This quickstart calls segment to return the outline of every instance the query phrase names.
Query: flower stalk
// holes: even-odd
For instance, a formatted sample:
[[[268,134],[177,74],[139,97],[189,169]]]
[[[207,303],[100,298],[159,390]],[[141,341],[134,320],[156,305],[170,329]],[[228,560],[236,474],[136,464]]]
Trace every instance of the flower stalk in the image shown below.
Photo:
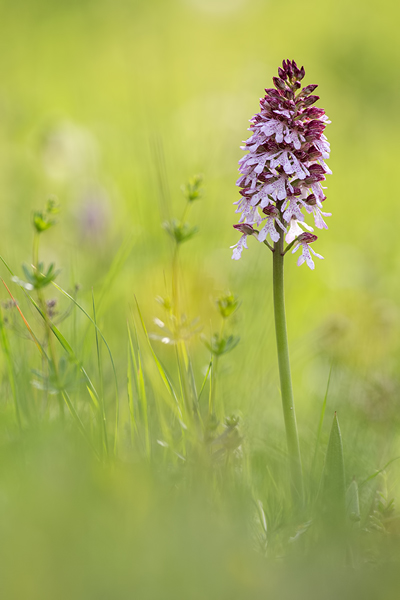
[[[278,70],[278,77],[273,78],[274,88],[267,88],[265,96],[260,99],[260,110],[250,120],[251,135],[241,148],[247,153],[239,161],[240,176],[237,182],[241,197],[236,203],[240,219],[234,228],[242,234],[238,242],[233,246],[232,259],[239,260],[250,236],[265,244],[273,252],[273,290],[276,336],[282,401],[294,500],[303,499],[303,479],[297,427],[291,380],[284,300],[284,256],[290,251],[294,253],[301,249],[296,265],[306,264],[312,271],[315,267],[313,257],[324,258],[310,247],[318,238],[313,232],[313,227],[304,221],[307,216],[312,215],[316,229],[328,229],[324,219],[332,214],[323,211],[325,199],[323,182],[331,171],[325,161],[330,155],[330,146],[324,132],[326,125],[330,122],[323,109],[313,106],[320,98],[313,93],[318,86],[313,84],[302,87],[302,81],[305,75],[304,67],[299,68],[295,61],[286,60]]]
[[[273,291],[275,324],[278,360],[282,402],[290,468],[292,493],[294,500],[302,502],[303,496],[303,478],[298,433],[292,387],[286,322],[284,292],[284,269],[283,232],[274,244],[273,263]]]

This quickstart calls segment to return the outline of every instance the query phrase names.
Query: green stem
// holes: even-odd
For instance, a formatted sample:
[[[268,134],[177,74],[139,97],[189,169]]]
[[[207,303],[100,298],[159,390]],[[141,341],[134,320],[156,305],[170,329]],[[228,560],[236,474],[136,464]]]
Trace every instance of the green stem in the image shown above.
[[[45,299],[42,290],[38,289],[37,292],[39,306],[42,311],[45,324],[45,328],[50,358],[49,365],[52,365],[58,389],[57,397],[58,399],[61,417],[64,419],[64,406],[63,399],[61,395],[61,390],[55,349],[52,335],[51,324],[48,314]],[[40,241],[39,234],[35,231],[33,242],[33,266],[39,273],[39,243]]]
[[[285,312],[284,291],[284,262],[283,249],[284,237],[282,233],[279,240],[274,243],[273,264],[273,287],[275,322],[278,360],[280,377],[281,391],[283,410],[290,466],[292,492],[294,500],[302,502],[303,496],[303,478],[298,434],[292,388]]]
[[[213,362],[211,374],[211,388],[209,402],[209,417],[215,415],[216,397],[217,378],[218,372],[219,356],[215,355]],[[219,335],[219,339],[221,340],[224,334],[225,324],[225,318],[223,318]],[[222,401],[222,394],[221,396],[220,407],[223,415],[224,411]]]

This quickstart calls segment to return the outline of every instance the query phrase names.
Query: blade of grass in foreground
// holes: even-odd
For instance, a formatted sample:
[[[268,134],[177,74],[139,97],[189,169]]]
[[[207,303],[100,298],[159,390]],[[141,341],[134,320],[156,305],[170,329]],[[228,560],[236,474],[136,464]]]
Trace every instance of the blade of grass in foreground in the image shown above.
[[[82,365],[81,365],[72,348],[65,338],[54,324],[50,323],[51,330],[65,351],[69,354],[71,358],[80,369],[95,396],[98,400],[98,394],[86,371]],[[33,340],[36,344],[39,350],[48,362],[49,358],[44,349],[30,327],[17,304],[15,304]],[[43,312],[34,299],[21,285],[17,284],[23,292],[28,300],[30,301],[43,319],[45,319]],[[14,274],[9,266],[6,262],[0,255],[0,259],[6,267],[10,274],[14,277]],[[2,280],[11,298],[16,302],[5,282]]]
[[[327,403],[328,394],[330,385],[332,370],[332,365],[331,365],[328,378],[326,390],[324,398],[321,409],[316,441],[314,453],[310,473],[310,481],[312,484],[313,475],[314,475],[317,457],[320,440],[324,419]]]
[[[95,332],[96,345],[98,368],[99,373],[100,391],[99,398],[100,404],[99,406],[100,410],[100,414],[101,428],[103,440],[103,445],[107,458],[109,454],[107,430],[106,414],[105,410],[104,397],[103,370],[102,367],[101,350],[99,344],[98,330],[96,316],[96,309],[94,297],[93,288],[92,290],[93,317],[96,325]]]
[[[50,324],[53,333],[67,353],[69,354],[76,364],[80,366],[80,369],[97,399],[98,401],[98,395],[90,379],[83,366],[81,366],[71,347],[56,327],[52,324]],[[65,402],[79,429],[98,458],[99,456],[90,439],[83,424],[65,391],[60,389],[60,392]],[[8,287],[2,279],[2,281],[10,296],[15,303],[17,309],[20,314],[27,329],[40,352],[47,362],[51,365],[51,361],[44,348],[33,331],[26,319]],[[42,311],[32,296],[27,292],[23,286],[19,285],[25,295],[37,310],[45,321],[45,317]],[[0,259],[6,267],[10,274],[14,276],[12,271],[2,256]]]
[[[136,421],[135,411],[133,397],[132,388],[133,384],[132,377],[132,366],[131,351],[130,346],[131,340],[128,339],[127,358],[127,390],[128,400],[130,419],[130,435],[132,448],[134,447],[135,437],[138,433],[138,429]],[[129,326],[128,324],[128,337],[129,335]]]
[[[130,328],[128,323],[128,335],[129,345],[128,368],[130,368],[131,362],[133,363],[134,369],[135,382],[144,422],[145,440],[146,454],[149,459],[150,455],[151,449],[150,439],[148,417],[148,406],[142,364],[140,354],[140,349],[135,326],[135,340],[137,348],[137,358],[133,345],[132,337]],[[130,400],[131,426],[132,433],[136,428],[136,422],[134,416],[134,407],[132,393],[130,392],[131,397]]]
[[[147,329],[145,324],[136,297],[135,299],[137,308],[142,327],[145,334],[146,339],[149,345],[152,355],[157,367],[159,373],[163,382],[169,393],[169,396],[172,398],[173,402],[169,404],[174,413],[178,418],[183,429],[186,429],[186,425],[182,421],[182,412],[176,392],[172,382],[168,374],[162,365],[155,352],[153,348],[148,334]]]
[[[212,355],[207,369],[207,370],[200,389],[198,396],[198,402],[199,402],[203,391],[210,374],[210,373],[212,366],[213,359]]]
[[[396,461],[400,459],[400,456],[397,456],[386,463],[383,468],[380,469],[363,480],[358,486],[358,488],[362,487],[364,485],[375,478],[376,477],[380,474],[384,472],[389,465]]]
[[[103,341],[106,347],[109,354],[110,360],[112,367],[114,377],[116,398],[115,419],[115,427],[114,450],[114,455],[117,455],[118,436],[119,428],[119,394],[118,383],[115,365],[111,351],[107,342],[104,336],[101,331],[98,327],[96,323],[82,306],[67,292],[57,284],[54,282],[52,282],[53,286],[61,293],[76,305],[90,321],[93,325]]]
[[[91,440],[87,433],[85,428],[70,399],[68,395],[65,390],[60,389],[60,392],[65,402],[79,429],[97,457],[99,458],[97,451],[93,445]],[[19,312],[29,332],[32,336],[40,350],[42,355],[46,358],[51,367],[51,361],[44,349],[42,345],[34,334],[29,324],[23,314],[20,308],[17,306]],[[3,280],[4,284],[14,301],[15,303],[15,300]],[[35,301],[32,299],[33,303]]]
[[[339,534],[345,522],[346,502],[345,475],[342,438],[336,411],[332,423],[326,456],[323,477],[323,492],[322,499],[325,518],[325,523],[332,530],[336,529],[335,533]]]
[[[82,434],[90,446],[96,457],[100,460],[100,457],[90,438],[87,433],[84,425],[76,411],[69,396],[65,390],[61,390],[61,393],[67,406],[77,425]]]
[[[14,404],[15,414],[17,423],[20,430],[22,429],[21,417],[17,394],[15,376],[13,360],[12,360],[10,347],[8,338],[4,324],[3,313],[2,309],[0,307],[0,329],[1,341],[5,357]]]

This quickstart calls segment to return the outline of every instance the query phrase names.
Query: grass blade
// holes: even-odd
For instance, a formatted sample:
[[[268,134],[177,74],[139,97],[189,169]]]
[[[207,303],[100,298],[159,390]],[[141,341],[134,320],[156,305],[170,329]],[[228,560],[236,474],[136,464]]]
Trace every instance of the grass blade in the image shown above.
[[[206,373],[199,392],[198,397],[198,403],[199,401],[203,391],[210,374],[210,373],[212,366],[213,359],[212,355],[206,372]]]
[[[4,323],[3,312],[0,307],[0,328],[1,342],[3,349],[6,361],[7,368],[14,404],[15,414],[17,423],[20,430],[22,429],[22,426],[20,410],[17,393],[14,369],[9,342]]]
[[[320,440],[324,419],[327,403],[328,394],[330,385],[332,370],[332,365],[331,365],[328,378],[326,390],[321,410],[318,428],[316,441],[312,463],[310,473],[310,478],[312,482],[312,480],[315,469],[318,451]]]
[[[156,365],[162,380],[170,395],[173,400],[173,403],[169,404],[171,408],[178,418],[183,426],[184,430],[186,426],[182,422],[182,412],[181,408],[175,389],[171,380],[168,374],[162,365],[154,351],[148,334],[147,329],[145,324],[136,297],[135,299],[137,308],[142,327],[144,331],[145,335],[150,348],[151,353]]]
[[[99,402],[99,416],[101,423],[101,428],[103,440],[103,445],[107,458],[109,454],[106,417],[104,397],[103,371],[102,366],[101,351],[99,343],[98,328],[97,329],[96,310],[93,289],[92,290],[92,297],[93,313],[94,321],[96,325],[95,332],[96,347],[97,357],[99,376],[100,387]],[[116,418],[116,436],[118,429],[118,418]]]
[[[134,366],[135,382],[142,413],[144,423],[145,437],[145,445],[147,457],[150,457],[151,448],[149,427],[148,418],[148,407],[146,391],[139,344],[135,327],[135,334],[137,349],[137,358],[133,345],[131,332],[128,323],[128,338],[129,342],[130,358],[132,361]],[[134,415],[133,411],[134,407],[132,397],[132,415]]]
[[[340,529],[343,525],[345,521],[346,501],[345,476],[342,437],[336,412],[335,412],[333,420],[327,450],[323,478],[323,508],[326,518],[326,522],[330,528],[335,528]]]

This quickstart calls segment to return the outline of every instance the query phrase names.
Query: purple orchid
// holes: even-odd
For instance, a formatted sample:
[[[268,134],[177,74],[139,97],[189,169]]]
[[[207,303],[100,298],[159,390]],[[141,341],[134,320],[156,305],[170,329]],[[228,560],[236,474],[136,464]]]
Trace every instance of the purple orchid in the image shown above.
[[[315,252],[309,245],[311,243],[317,240],[317,236],[311,233],[306,232],[299,235],[292,251],[294,254],[301,246],[302,250],[302,253],[297,262],[297,266],[301,266],[305,261],[309,268],[313,270],[315,265],[311,256],[311,253],[322,260],[323,258],[321,255]]]
[[[266,89],[266,94],[260,101],[260,111],[250,121],[250,137],[241,148],[249,152],[239,162],[240,177],[237,182],[242,197],[236,203],[241,226],[252,226],[248,233],[238,226],[233,226],[243,233],[242,238],[235,244],[232,258],[239,259],[243,248],[247,248],[246,235],[255,235],[260,242],[264,242],[268,234],[273,242],[277,242],[283,234],[280,230],[286,231],[286,241],[290,243],[297,239],[296,249],[301,245],[304,250],[297,264],[307,263],[310,268],[314,268],[308,244],[318,238],[303,232],[303,228],[313,231],[305,222],[305,216],[312,213],[317,229],[328,228],[323,218],[331,215],[322,211],[322,202],[326,199],[322,185],[326,175],[331,173],[324,160],[329,158],[330,146],[323,132],[329,121],[323,109],[313,106],[319,97],[312,94],[317,86],[311,85],[301,88],[301,82],[305,74],[304,67],[298,68],[295,61],[286,60],[278,70],[279,76],[273,78],[275,88]],[[259,226],[266,221],[260,232],[253,229],[253,225]]]

